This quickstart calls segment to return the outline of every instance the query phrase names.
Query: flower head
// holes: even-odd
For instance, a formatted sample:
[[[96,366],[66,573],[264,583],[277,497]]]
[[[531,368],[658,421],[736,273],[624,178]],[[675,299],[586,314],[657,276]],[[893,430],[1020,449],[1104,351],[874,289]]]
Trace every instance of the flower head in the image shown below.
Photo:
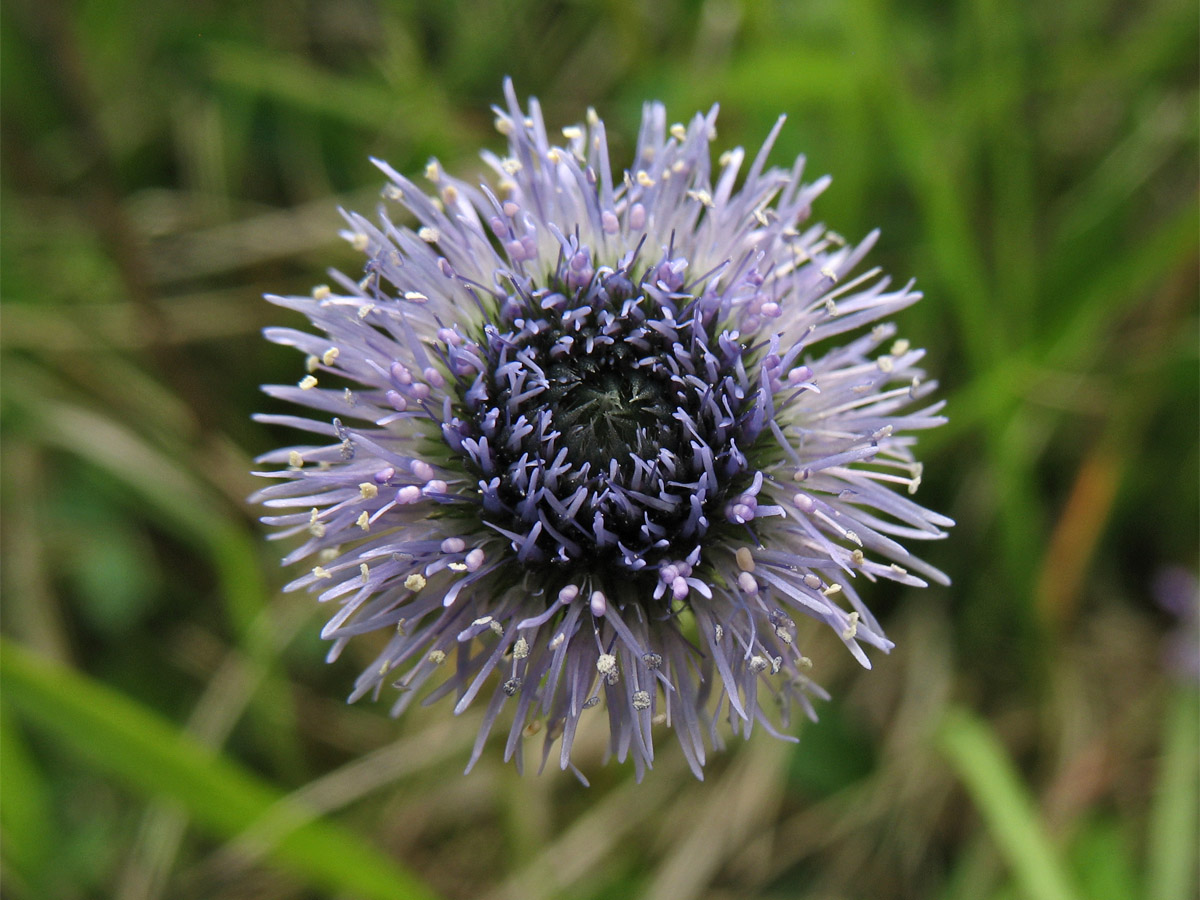
[[[729,150],[712,166],[716,110],[669,127],[661,104],[646,105],[633,165],[614,180],[602,121],[593,113],[552,143],[536,101],[525,111],[506,83],[507,106],[495,111],[508,155],[483,154],[496,176],[494,185],[461,182],[430,162],[431,196],[384,163],[385,198],[407,211],[409,225],[347,213],[345,237],[368,257],[361,281],[334,274],[338,287],[272,301],[305,314],[320,334],[269,328],[267,338],[308,353],[308,373],[297,386],[269,386],[266,393],[317,410],[321,417],[262,416],[318,435],[318,442],[270,453],[261,461],[286,465],[259,497],[279,513],[264,520],[308,539],[286,559],[319,563],[289,587],[312,589],[337,610],[323,631],[334,658],[353,636],[382,630],[391,636],[356,684],[351,700],[396,687],[395,715],[432,683],[431,699],[453,693],[456,713],[478,700],[488,705],[471,764],[501,715],[509,730],[505,754],[520,763],[522,741],[537,731],[565,769],[581,717],[607,715],[612,753],[642,770],[652,762],[655,728],[672,727],[697,777],[723,717],[747,736],[756,721],[773,734],[795,705],[812,717],[811,696],[826,696],[809,678],[795,623],[801,615],[829,625],[863,666],[871,666],[862,646],[892,647],[855,586],[881,577],[916,586],[944,578],[897,541],[942,537],[950,521],[910,500],[921,480],[911,433],[943,422],[918,363],[924,355],[878,321],[918,300],[910,285],[894,290],[877,270],[851,275],[876,236],[852,246],[820,225],[803,225],[829,178],[802,183],[803,158],[789,172],[765,166],[781,120],[743,174],[744,151]]]

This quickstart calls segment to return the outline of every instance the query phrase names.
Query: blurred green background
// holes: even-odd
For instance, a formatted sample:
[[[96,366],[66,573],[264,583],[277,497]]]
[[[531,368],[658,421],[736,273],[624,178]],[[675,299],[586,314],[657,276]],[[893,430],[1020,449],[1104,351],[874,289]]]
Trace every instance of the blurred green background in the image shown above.
[[[439,2],[8,0],[0,11],[2,348],[3,650],[0,654],[0,858],[6,898],[809,898],[1190,900],[1196,897],[1197,690],[1177,651],[1194,652],[1198,538],[1197,27],[1195,3],[1178,0],[739,2],[735,0],[445,0]],[[719,146],[758,145],[779,112],[790,114],[773,161],[807,153],[810,174],[835,176],[815,215],[850,238],[883,228],[873,260],[901,279],[915,274],[928,299],[899,318],[949,398],[950,425],[921,439],[924,502],[960,523],[928,556],[955,579],[951,589],[870,591],[898,650],[864,674],[837,643],[814,633],[805,649],[834,698],[794,748],[761,734],[716,756],[703,784],[692,779],[671,739],[641,786],[626,767],[600,767],[601,734],[577,744],[592,789],[557,771],[519,778],[491,747],[471,776],[461,776],[479,714],[454,719],[445,703],[391,721],[383,704],[343,704],[362,656],[325,666],[313,598],[280,595],[279,545],[266,545],[249,507],[251,457],[291,440],[249,420],[270,405],[256,386],[297,380],[299,359],[259,338],[265,324],[300,324],[261,300],[262,292],[307,292],[331,265],[358,272],[362,261],[336,237],[339,205],[370,211],[383,183],[368,154],[418,173],[432,154],[461,175],[481,170],[478,147],[499,147],[490,112],[505,74],[542,101],[552,128],[577,122],[590,104],[607,119],[617,165],[629,156],[643,99],[664,99],[674,121],[721,102]],[[1191,625],[1163,606],[1191,604]]]

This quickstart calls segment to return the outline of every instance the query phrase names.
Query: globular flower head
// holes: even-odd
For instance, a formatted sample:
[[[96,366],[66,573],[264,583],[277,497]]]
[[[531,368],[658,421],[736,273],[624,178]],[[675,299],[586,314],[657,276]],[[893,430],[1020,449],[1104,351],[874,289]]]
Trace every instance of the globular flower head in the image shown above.
[[[283,465],[259,499],[278,513],[264,520],[307,540],[285,560],[317,562],[292,588],[310,588],[337,610],[324,629],[335,658],[354,635],[384,631],[388,640],[355,685],[351,700],[396,688],[395,715],[419,696],[453,696],[457,713],[478,700],[488,705],[471,764],[498,720],[509,728],[505,754],[520,763],[524,738],[541,731],[544,763],[553,751],[565,769],[582,717],[607,715],[612,754],[633,760],[638,776],[652,763],[654,731],[670,727],[697,777],[724,719],[746,736],[756,721],[773,734],[824,692],[810,680],[795,623],[803,617],[827,624],[867,668],[865,646],[892,647],[856,587],[882,577],[914,586],[945,579],[899,542],[942,537],[949,521],[910,500],[921,480],[911,433],[943,422],[918,364],[924,354],[878,321],[918,300],[910,285],[896,289],[876,270],[852,275],[876,236],[852,246],[821,225],[804,225],[828,178],[804,184],[802,158],[787,172],[765,164],[782,119],[746,170],[740,147],[711,160],[717,110],[669,127],[661,104],[646,105],[633,164],[614,180],[603,122],[593,113],[552,143],[536,101],[523,111],[510,84],[495,123],[508,142],[507,156],[482,155],[496,175],[491,184],[467,184],[429,163],[430,194],[379,161],[390,182],[383,195],[405,216],[346,214],[346,238],[368,258],[360,280],[333,273],[338,287],[271,301],[305,314],[318,333],[269,328],[267,338],[306,352],[309,372],[296,386],[267,387],[267,394],[314,409],[319,417],[262,416],[316,434],[317,442],[270,453],[261,461]]]

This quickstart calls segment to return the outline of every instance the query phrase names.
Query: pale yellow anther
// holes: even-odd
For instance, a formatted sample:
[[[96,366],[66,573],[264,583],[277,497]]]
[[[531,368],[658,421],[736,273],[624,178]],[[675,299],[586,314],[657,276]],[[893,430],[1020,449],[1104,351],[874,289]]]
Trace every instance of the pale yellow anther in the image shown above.
[[[525,638],[521,637],[515,643],[512,650],[513,657],[518,660],[526,658],[529,654],[530,650],[528,643]]]
[[[370,525],[369,514],[365,511],[363,511],[356,521],[356,525],[363,531],[369,531]]]
[[[386,675],[389,670],[391,666],[391,662],[389,660],[385,660],[385,661],[381,663],[378,673],[381,677],[382,676]]]
[[[678,140],[683,141],[686,137],[686,127],[680,123],[676,123],[671,126],[669,130],[671,135]]]
[[[366,563],[361,563],[359,568],[362,581],[365,585],[369,581],[370,573],[369,565]]]
[[[428,302],[428,296],[421,292],[417,291],[407,291],[404,295],[404,299],[415,303],[422,304]]]
[[[318,383],[318,379],[310,374],[301,379],[298,385],[302,390],[309,390],[315,387]]]
[[[498,116],[494,122],[495,129],[502,135],[506,137],[510,136],[514,130],[514,125],[511,119],[506,116]]]
[[[813,666],[813,661],[809,658],[803,655],[796,661],[800,668],[805,669],[811,669]]]
[[[845,538],[861,547],[862,543],[861,538],[857,534],[857,533],[851,530],[847,530],[845,533]]]
[[[453,562],[448,564],[448,568],[452,571],[459,572],[467,571],[467,567],[464,563],[458,562]]]
[[[365,319],[376,308],[374,304],[368,303],[360,307],[357,313],[359,319]]]
[[[710,208],[714,205],[712,196],[707,190],[700,189],[698,190],[691,190],[687,191],[687,196],[692,199],[697,201],[703,206]]]
[[[319,367],[321,362],[319,358],[313,355],[307,355],[305,361],[305,368],[308,373],[314,373]]]
[[[599,125],[601,120],[596,111],[593,107],[588,107],[586,114],[586,120],[589,125],[593,127]]]
[[[617,666],[617,661],[615,656],[611,654],[601,654],[598,659],[596,665],[597,671],[604,676],[614,672]]]
[[[331,366],[336,360],[340,354],[340,350],[336,347],[329,347],[323,354],[320,361],[326,366]]]
[[[881,372],[885,373],[891,373],[894,368],[894,360],[892,356],[888,355],[882,355],[877,360],[877,365]]]
[[[323,564],[336,561],[339,557],[341,552],[339,547],[335,546],[325,548],[319,551],[317,557],[318,561]]]
[[[865,559],[864,551],[860,549],[855,549],[851,554],[851,563],[855,565],[862,565]]]
[[[331,296],[331,290],[328,285],[321,284],[314,287],[311,293],[313,299],[320,301],[327,299]]]
[[[555,165],[561,164],[563,156],[559,149],[555,147],[551,147],[546,153],[546,157],[548,161]]]
[[[406,627],[407,621],[405,618],[401,618],[396,622],[395,630],[397,634],[402,636],[406,634]]]
[[[425,587],[427,582],[424,576],[419,573],[413,573],[408,576],[404,583],[405,588],[414,592],[419,591]]]
[[[350,239],[351,246],[357,251],[362,252],[366,250],[369,244],[369,238],[367,234],[360,232],[356,232]]]
[[[523,167],[520,161],[514,158],[506,158],[501,163],[501,169],[510,176],[514,176],[521,171]]]
[[[308,526],[309,532],[316,537],[323,537],[326,532],[325,525],[319,521],[319,509],[313,508],[310,513],[310,518]]]
[[[577,126],[562,127],[561,132],[566,139],[573,141],[583,139],[583,132],[581,128]]]
[[[436,665],[443,663],[446,658],[446,653],[438,648],[429,653],[427,657],[428,661]]]
[[[303,456],[296,450],[289,451],[288,459],[288,463],[291,468],[298,469],[302,468],[304,464]]]
[[[736,561],[740,570],[745,572],[754,573],[756,566],[752,553],[748,547],[743,546],[738,549],[735,554]]]
[[[835,302],[830,298],[825,301],[824,305],[826,313],[830,316],[833,317],[838,315],[838,309]]]
[[[894,356],[900,356],[906,353],[910,348],[910,342],[906,339],[901,338],[895,341],[890,349],[890,353]]]
[[[401,201],[404,197],[404,193],[399,187],[393,184],[389,184],[384,187],[383,194],[384,198],[393,201]]]
[[[899,575],[904,576],[908,574],[908,570],[902,567],[897,564],[893,563],[889,567],[893,572]]]
[[[653,187],[655,183],[654,179],[644,170],[640,170],[637,174],[636,179],[638,184],[644,187]]]
[[[447,185],[442,192],[442,198],[447,207],[451,207],[457,205],[459,197],[459,192],[456,186],[452,185]]]
[[[823,277],[827,278],[836,283],[838,280],[837,274],[829,265],[821,268],[820,272]]]
[[[435,228],[428,226],[422,226],[417,233],[418,237],[423,241],[427,243],[437,243],[440,239],[440,234]]]
[[[441,170],[437,160],[431,160],[427,165],[425,171],[425,177],[431,182],[436,183],[441,179]]]
[[[494,634],[498,636],[503,636],[503,627],[500,622],[496,621],[492,621],[489,625],[489,627]]]
[[[917,476],[910,480],[907,489],[907,493],[910,495],[915,495],[919,488],[922,480],[920,476]]]
[[[332,574],[322,566],[318,565],[312,569],[312,576],[319,579],[332,579]]]
[[[822,590],[822,594],[827,597],[832,596],[842,591],[842,586],[837,583],[832,583]]]
[[[372,482],[363,482],[358,485],[362,500],[368,500],[376,498],[379,492],[378,486]]]
[[[813,590],[819,589],[821,586],[821,579],[816,575],[812,573],[809,573],[804,576],[803,581],[806,587]]]
[[[724,628],[719,624],[714,625],[714,638],[718,643],[722,641],[724,636]]]
[[[843,630],[842,635],[843,639],[849,640],[856,636],[859,618],[859,612],[851,612],[848,617],[847,627]]]

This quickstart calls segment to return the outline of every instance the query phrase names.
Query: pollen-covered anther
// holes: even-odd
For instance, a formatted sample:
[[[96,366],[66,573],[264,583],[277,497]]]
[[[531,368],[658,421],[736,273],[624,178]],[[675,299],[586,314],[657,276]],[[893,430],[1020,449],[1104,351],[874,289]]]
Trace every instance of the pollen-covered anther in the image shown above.
[[[319,579],[330,579],[333,577],[331,572],[330,572],[322,566],[318,565],[311,570],[312,577]]]
[[[519,637],[513,646],[512,651],[513,657],[518,660],[528,657],[530,650],[529,645],[524,637]]]
[[[632,699],[632,705],[634,709],[640,711],[648,709],[651,705],[651,698],[649,692],[642,690],[634,692]]]
[[[416,592],[421,590],[426,586],[427,582],[426,578],[422,575],[418,573],[414,573],[407,576],[404,583],[405,588],[411,591]]]
[[[428,661],[435,665],[440,665],[446,660],[446,653],[438,648],[430,652],[426,657]]]
[[[328,285],[321,284],[314,287],[311,293],[312,298],[318,302],[326,300],[331,296],[331,291]]]
[[[326,527],[323,523],[319,521],[320,511],[315,507],[310,510],[310,516],[308,524],[308,530],[313,536],[318,538],[323,537],[326,533]]]
[[[850,560],[853,565],[861,566],[865,560],[865,555],[862,549],[855,549],[850,556]]]
[[[748,664],[748,668],[755,674],[761,674],[769,668],[770,664],[768,660],[762,656],[756,654],[751,657]]]
[[[340,352],[338,347],[330,347],[321,355],[321,362],[326,366],[332,366],[334,362],[338,359]]]
[[[379,492],[378,485],[372,482],[363,482],[358,484],[361,500],[371,500],[377,497]]]
[[[370,527],[370,517],[368,512],[363,511],[357,519],[356,524],[362,531],[368,531]]]
[[[304,460],[302,455],[299,451],[293,450],[288,453],[288,464],[290,468],[298,470],[304,467]]]
[[[842,632],[842,638],[846,640],[853,639],[856,635],[860,616],[858,611],[850,612],[847,618],[847,626]]]
[[[838,583],[831,583],[821,591],[827,597],[832,596],[842,591],[842,586]]]
[[[617,668],[617,660],[615,655],[605,653],[600,655],[597,660],[596,667],[597,671],[602,675],[607,677],[616,672]]]
[[[310,390],[318,385],[318,379],[312,375],[307,375],[299,381],[298,385],[301,390]]]
[[[516,695],[520,690],[522,686],[522,680],[517,677],[513,677],[504,682],[503,687],[503,691],[507,696],[512,697]]]

